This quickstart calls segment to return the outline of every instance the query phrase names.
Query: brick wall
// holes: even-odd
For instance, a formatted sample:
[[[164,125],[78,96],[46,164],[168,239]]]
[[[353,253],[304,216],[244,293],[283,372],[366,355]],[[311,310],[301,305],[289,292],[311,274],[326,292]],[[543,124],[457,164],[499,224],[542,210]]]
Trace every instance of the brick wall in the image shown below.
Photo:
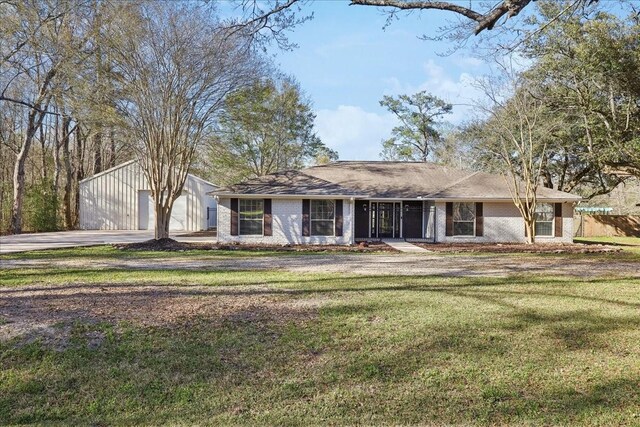
[[[325,236],[302,237],[302,199],[272,199],[273,236],[230,236],[230,198],[220,198],[218,206],[218,238],[220,242],[232,242],[276,244],[353,244],[353,202],[345,199],[343,211],[344,222],[343,227],[344,233],[343,237]],[[510,202],[485,202],[483,206],[484,212],[484,237],[459,237],[445,236],[446,206],[444,202],[436,202],[436,234],[438,242],[483,242],[487,243],[496,242],[525,242],[524,223],[517,208]],[[549,242],[560,242],[571,243],[573,236],[573,206],[569,203],[563,203],[563,238],[547,237],[539,237],[535,240],[540,243]]]
[[[438,242],[477,242],[481,243],[502,242],[526,242],[524,222],[516,206],[510,202],[484,202],[483,206],[484,222],[484,236],[478,237],[446,236],[446,202],[436,202],[436,234]],[[573,208],[571,203],[563,203],[563,238],[537,236],[536,242],[542,243],[547,242],[556,242],[571,243],[573,236]]]
[[[287,244],[349,244],[353,243],[353,202],[344,199],[343,210],[343,236],[339,237],[331,236],[316,236],[302,237],[302,199],[272,199],[272,236],[231,236],[230,231],[230,198],[220,198],[218,206],[218,241],[223,242],[232,242],[253,243],[282,245]]]

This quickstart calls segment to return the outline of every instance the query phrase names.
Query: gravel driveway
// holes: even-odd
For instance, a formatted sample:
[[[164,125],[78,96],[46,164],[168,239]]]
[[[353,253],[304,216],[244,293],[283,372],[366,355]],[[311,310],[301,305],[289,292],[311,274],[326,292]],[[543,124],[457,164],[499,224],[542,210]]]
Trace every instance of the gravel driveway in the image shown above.
[[[183,258],[133,259],[124,259],[2,260],[2,268],[27,268],[50,267],[88,268],[156,269],[233,270],[282,270],[303,273],[343,273],[369,275],[432,275],[455,276],[483,276],[502,277],[514,274],[568,275],[582,277],[594,277],[610,275],[621,275],[640,278],[640,262],[617,257],[613,254],[605,256],[597,255],[568,256],[558,255],[541,256],[537,255],[506,256],[499,254],[452,255],[448,254],[335,254],[309,255],[298,255],[264,256],[248,257],[208,256],[199,258],[187,256]]]
[[[146,230],[74,230],[72,231],[38,233],[29,233],[14,235],[0,236],[0,254],[38,250],[53,249],[106,244],[129,243],[142,242],[153,238],[155,232]],[[171,237],[179,241],[188,242],[209,242],[216,239],[209,237],[195,237],[183,236],[188,232],[172,232]]]

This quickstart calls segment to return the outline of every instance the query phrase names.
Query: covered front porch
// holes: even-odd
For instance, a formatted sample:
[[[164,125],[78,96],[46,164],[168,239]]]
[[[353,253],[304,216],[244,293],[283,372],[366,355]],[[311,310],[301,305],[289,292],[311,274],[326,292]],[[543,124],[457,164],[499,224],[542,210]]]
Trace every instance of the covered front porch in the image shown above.
[[[354,237],[356,242],[365,241],[375,241],[385,239],[399,239],[420,242],[435,242],[435,231],[436,209],[433,201],[416,199],[412,200],[392,199],[361,199],[354,202]]]

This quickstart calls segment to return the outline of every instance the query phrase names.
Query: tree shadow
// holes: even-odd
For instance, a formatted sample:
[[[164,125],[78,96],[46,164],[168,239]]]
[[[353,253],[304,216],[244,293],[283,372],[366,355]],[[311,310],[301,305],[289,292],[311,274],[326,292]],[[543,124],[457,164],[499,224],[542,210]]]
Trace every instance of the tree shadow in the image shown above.
[[[0,345],[0,359],[5,370],[24,373],[24,379],[0,386],[0,418],[9,423],[36,423],[74,421],[80,423],[121,423],[125,418],[139,424],[152,419],[170,423],[203,421],[191,410],[234,423],[269,423],[277,413],[279,421],[314,420],[332,420],[337,424],[367,422],[369,414],[376,413],[381,423],[450,424],[501,424],[516,423],[569,424],[586,416],[615,408],[620,411],[637,407],[640,382],[636,372],[621,373],[618,378],[598,377],[580,390],[570,387],[561,377],[534,387],[518,377],[523,372],[518,365],[576,355],[589,350],[611,358],[610,337],[640,329],[639,303],[581,292],[580,283],[595,285],[599,280],[431,277],[385,276],[304,277],[267,280],[255,271],[248,283],[225,285],[74,284],[7,289],[0,292],[0,310],[13,315],[69,322],[72,327],[69,346],[58,352],[37,341],[16,347],[17,340]],[[565,307],[530,305],[521,299],[536,298],[569,302]],[[501,368],[514,370],[509,382],[500,385],[491,375]],[[529,338],[538,348],[535,357],[513,345]],[[105,337],[99,348],[90,348],[88,334],[99,330]],[[549,365],[542,364],[529,375],[549,376]],[[396,390],[405,390],[392,406],[380,403],[392,399]],[[343,390],[342,402],[332,401],[333,390]],[[607,282],[636,282],[634,278],[614,278]],[[492,315],[480,315],[478,309],[486,310]]]

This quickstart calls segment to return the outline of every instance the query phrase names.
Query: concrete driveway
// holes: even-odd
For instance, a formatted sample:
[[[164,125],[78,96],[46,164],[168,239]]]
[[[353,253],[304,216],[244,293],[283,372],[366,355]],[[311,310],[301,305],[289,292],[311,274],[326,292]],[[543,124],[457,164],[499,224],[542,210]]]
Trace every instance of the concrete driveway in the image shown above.
[[[121,230],[117,231],[95,230],[77,230],[71,231],[27,234],[0,236],[0,254],[16,252],[70,247],[89,246],[104,244],[129,243],[139,242],[151,239],[154,235],[153,231],[143,230]],[[203,242],[214,241],[216,237],[179,237],[186,232],[173,232],[170,237],[180,241],[191,242]]]

